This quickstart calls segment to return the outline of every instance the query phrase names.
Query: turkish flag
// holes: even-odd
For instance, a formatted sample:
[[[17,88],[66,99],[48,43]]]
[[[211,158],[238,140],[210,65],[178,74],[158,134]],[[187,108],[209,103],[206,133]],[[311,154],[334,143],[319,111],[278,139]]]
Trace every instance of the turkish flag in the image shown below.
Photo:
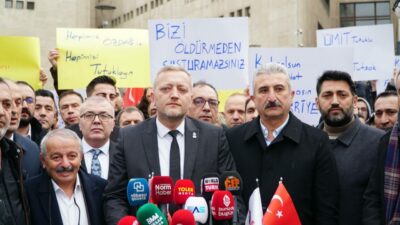
[[[292,200],[283,183],[280,181],[277,189],[274,195],[271,200],[269,205],[263,217],[263,225],[302,225],[299,218],[295,207]]]
[[[144,92],[144,88],[127,88],[125,91],[123,102],[123,108],[125,108],[131,106],[135,106],[139,103],[142,96]]]

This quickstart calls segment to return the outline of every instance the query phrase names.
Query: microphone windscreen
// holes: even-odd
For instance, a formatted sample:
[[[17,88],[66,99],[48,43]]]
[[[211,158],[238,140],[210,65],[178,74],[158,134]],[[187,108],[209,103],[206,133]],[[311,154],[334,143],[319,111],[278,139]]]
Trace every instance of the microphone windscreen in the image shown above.
[[[233,196],[230,191],[215,191],[212,197],[211,203],[211,207],[212,215],[215,220],[231,220],[233,217],[235,205],[234,201]]]
[[[198,197],[192,196],[187,199],[185,204],[183,207],[183,208],[192,212],[194,216],[196,222],[203,224],[204,224],[207,222],[209,213],[208,210],[208,206],[206,200],[202,197]]]
[[[190,196],[194,196],[195,194],[195,187],[193,181],[186,179],[180,179],[182,180],[177,180],[174,187],[174,191],[173,195],[175,204],[179,205],[183,205]]]
[[[117,225],[139,225],[139,223],[136,218],[137,217],[131,216],[125,216],[123,217],[122,217],[119,221]]]
[[[202,179],[201,180],[201,193],[204,198],[208,201],[210,200],[214,192],[215,191],[219,190],[219,178],[218,174],[214,173],[211,173],[204,175]]]
[[[229,191],[234,195],[240,195],[242,190],[242,179],[239,173],[235,171],[226,171],[222,173],[220,177],[220,181],[219,186],[220,190],[225,190]]]
[[[173,181],[171,177],[167,176],[154,176],[151,183],[151,195],[152,199],[155,204],[165,204],[172,203],[173,201]]]
[[[146,203],[138,209],[137,214],[137,218],[140,224],[141,225],[168,225],[166,218],[157,206],[151,203]]]
[[[143,178],[133,178],[129,180],[127,187],[127,197],[128,201],[131,206],[139,206],[144,204],[148,202],[150,193],[149,192],[149,188],[147,180]]]
[[[172,219],[171,225],[195,225],[196,223],[195,219],[193,215],[190,211],[186,210],[180,209],[173,214]]]

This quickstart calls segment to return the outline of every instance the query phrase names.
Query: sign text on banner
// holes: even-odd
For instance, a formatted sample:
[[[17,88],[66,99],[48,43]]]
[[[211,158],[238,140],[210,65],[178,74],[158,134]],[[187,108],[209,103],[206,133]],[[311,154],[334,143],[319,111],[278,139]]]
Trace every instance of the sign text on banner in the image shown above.
[[[58,66],[59,88],[63,89],[84,88],[94,78],[98,76],[105,75],[114,77],[117,81],[117,87],[146,87],[150,85],[149,63],[148,34],[147,30],[127,29],[77,29],[61,28],[57,30],[57,47],[60,53],[58,61]]]

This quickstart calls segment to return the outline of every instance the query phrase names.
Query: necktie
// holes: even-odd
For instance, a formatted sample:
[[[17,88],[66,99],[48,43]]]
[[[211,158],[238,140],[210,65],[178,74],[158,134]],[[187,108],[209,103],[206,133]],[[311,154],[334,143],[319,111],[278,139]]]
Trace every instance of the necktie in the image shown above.
[[[96,175],[101,177],[101,167],[100,162],[98,158],[98,156],[102,153],[100,149],[92,149],[91,151],[93,155],[92,159],[91,168],[91,174]]]
[[[268,133],[266,137],[266,140],[270,143],[274,140],[273,131],[267,131]]]
[[[170,169],[169,173],[174,182],[179,179],[180,179],[180,155],[179,146],[176,138],[179,132],[180,131],[174,130],[173,130],[169,132],[169,135],[171,135],[173,139],[171,143],[170,154]]]

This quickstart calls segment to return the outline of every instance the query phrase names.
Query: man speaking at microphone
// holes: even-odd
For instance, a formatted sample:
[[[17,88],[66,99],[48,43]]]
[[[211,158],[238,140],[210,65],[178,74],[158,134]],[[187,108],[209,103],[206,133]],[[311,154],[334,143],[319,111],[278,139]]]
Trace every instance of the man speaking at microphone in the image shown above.
[[[224,171],[236,169],[230,152],[226,138],[221,128],[196,120],[186,116],[190,104],[192,91],[192,82],[190,74],[181,68],[169,66],[161,69],[154,80],[154,93],[153,100],[157,107],[157,116],[132,127],[128,127],[121,130],[119,142],[111,161],[109,175],[109,183],[106,188],[104,196],[104,207],[108,224],[117,224],[118,220],[129,213],[133,213],[128,204],[126,194],[126,186],[129,179],[133,177],[142,177],[146,178],[154,172],[154,175],[171,176],[174,181],[181,179],[188,179],[193,180],[197,193],[200,189],[200,180],[204,174],[215,172],[220,174]]]

